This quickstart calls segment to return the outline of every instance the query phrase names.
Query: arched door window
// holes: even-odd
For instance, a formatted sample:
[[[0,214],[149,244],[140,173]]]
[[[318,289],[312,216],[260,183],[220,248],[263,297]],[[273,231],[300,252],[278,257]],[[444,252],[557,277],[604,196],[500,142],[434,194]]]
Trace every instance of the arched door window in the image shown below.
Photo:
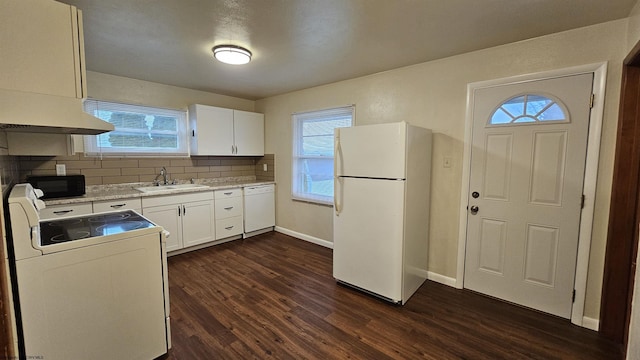
[[[501,104],[493,113],[489,119],[489,126],[528,124],[554,123],[563,122],[569,122],[570,120],[565,107],[562,103],[549,97],[537,94],[526,94],[511,98]]]

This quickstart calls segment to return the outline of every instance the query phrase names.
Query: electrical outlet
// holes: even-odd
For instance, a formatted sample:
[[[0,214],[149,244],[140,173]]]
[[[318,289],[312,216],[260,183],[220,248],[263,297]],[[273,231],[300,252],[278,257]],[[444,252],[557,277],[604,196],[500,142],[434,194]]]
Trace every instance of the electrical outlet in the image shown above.
[[[268,166],[265,162],[263,165],[263,170],[264,172],[268,171]]]
[[[56,164],[56,175],[61,176],[67,175],[66,174],[66,165],[64,164]]]

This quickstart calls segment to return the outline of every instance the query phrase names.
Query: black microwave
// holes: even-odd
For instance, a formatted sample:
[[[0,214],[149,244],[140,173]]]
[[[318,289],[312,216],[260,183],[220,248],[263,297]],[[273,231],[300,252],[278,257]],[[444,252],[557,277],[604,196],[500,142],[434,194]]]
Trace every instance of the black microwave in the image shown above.
[[[84,175],[67,175],[63,176],[27,176],[27,182],[29,183],[35,188],[41,189],[44,194],[43,199],[80,196],[85,195],[85,179]]]

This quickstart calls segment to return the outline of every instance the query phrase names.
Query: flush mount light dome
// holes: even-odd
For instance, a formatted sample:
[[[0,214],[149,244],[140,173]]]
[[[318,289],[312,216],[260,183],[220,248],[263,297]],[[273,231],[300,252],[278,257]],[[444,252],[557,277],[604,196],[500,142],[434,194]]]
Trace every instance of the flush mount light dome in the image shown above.
[[[250,62],[252,54],[250,51],[241,47],[232,45],[221,45],[215,46],[212,50],[214,55],[216,59],[224,63],[236,65],[246,64]]]

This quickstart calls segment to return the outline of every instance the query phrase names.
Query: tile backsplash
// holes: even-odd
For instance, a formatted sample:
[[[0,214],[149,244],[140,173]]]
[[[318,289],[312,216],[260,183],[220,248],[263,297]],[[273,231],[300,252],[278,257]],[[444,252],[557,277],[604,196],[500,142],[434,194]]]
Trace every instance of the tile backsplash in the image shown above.
[[[18,163],[17,157],[7,155],[5,150],[0,148],[0,179],[2,192],[3,196],[8,195],[8,191],[11,185],[15,183],[19,182]]]
[[[188,180],[192,178],[213,178],[237,176],[255,176],[258,181],[273,181],[275,177],[275,160],[273,154],[266,154],[262,157],[238,157],[196,156],[189,158],[107,158],[85,157],[82,152],[71,156],[19,156],[20,180],[25,180],[28,175],[56,175],[56,165],[65,164],[66,174],[80,174],[85,175],[87,185],[97,185],[142,182],[151,182],[159,175],[162,167],[166,167],[169,179]],[[265,163],[268,171],[263,171]]]

